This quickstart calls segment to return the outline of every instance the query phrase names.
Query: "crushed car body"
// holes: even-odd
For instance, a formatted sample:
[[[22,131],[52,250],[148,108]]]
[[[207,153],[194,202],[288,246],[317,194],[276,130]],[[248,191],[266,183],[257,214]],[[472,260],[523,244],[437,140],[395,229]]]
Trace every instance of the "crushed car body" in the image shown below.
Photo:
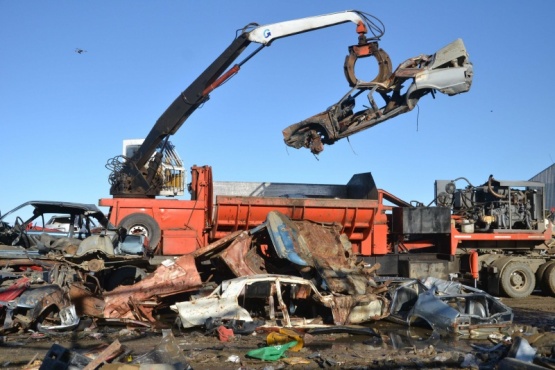
[[[473,77],[473,68],[462,39],[458,39],[431,55],[420,55],[406,60],[391,74],[380,79],[369,82],[363,82],[354,77],[354,58],[346,58],[345,74],[352,89],[335,104],[324,111],[298,123],[292,125],[283,130],[283,135],[286,145],[296,148],[309,148],[313,154],[318,154],[324,150],[324,144],[330,145],[341,139],[376,125],[384,121],[412,110],[423,96],[438,91],[451,96],[469,91]],[[377,93],[384,102],[381,107],[373,96]],[[403,91],[403,84],[410,81],[410,85]],[[367,98],[364,103],[360,103],[364,94]]]
[[[148,238],[142,235],[128,235],[126,229],[113,227],[102,212],[94,205],[88,204],[54,201],[29,201],[0,216],[0,258],[26,258],[30,256],[58,260],[68,259],[73,263],[80,263],[96,258],[117,258],[132,259],[143,256],[148,248]],[[91,264],[92,272],[96,268],[101,268],[102,263]],[[87,262],[82,267],[87,268]]]
[[[375,276],[381,265],[368,266],[360,263],[352,252],[352,245],[343,233],[341,225],[292,220],[278,211],[270,211],[264,223],[250,230],[238,231],[192,254],[166,259],[154,271],[146,272],[144,254],[126,255],[117,232],[108,233],[112,228],[93,206],[78,207],[68,213],[82,214],[82,223],[87,224],[86,216],[95,215],[100,228],[81,239],[64,236],[58,240],[68,240],[58,248],[45,248],[40,243],[50,231],[36,223],[47,209],[63,215],[59,207],[68,205],[32,202],[35,210],[29,219],[18,218],[13,228],[2,218],[3,235],[12,244],[2,246],[0,254],[3,289],[0,293],[4,311],[4,330],[34,328],[38,330],[70,330],[77,325],[81,316],[153,327],[156,326],[155,309],[169,307],[178,314],[182,326],[186,328],[206,325],[207,320],[254,323],[258,326],[304,328],[360,324],[388,318],[393,321],[409,325],[425,324],[441,334],[475,337],[498,330],[512,323],[512,312],[508,307],[482,291],[455,283],[432,279],[424,283],[416,279],[382,278]],[[136,251],[144,247],[139,238],[131,242]],[[209,286],[218,286],[210,294],[204,294]],[[70,234],[76,229],[69,227],[63,231]],[[190,300],[175,301],[184,296]],[[70,217],[72,225],[76,217]]]
[[[196,258],[203,265],[212,265],[213,269],[203,274],[210,275],[217,269],[221,276],[229,269],[230,277],[260,274],[284,274],[309,277],[326,290],[340,294],[370,295],[368,299],[376,299],[373,295],[380,292],[372,280],[372,274],[376,271],[377,265],[371,268],[360,264],[352,250],[352,244],[342,231],[343,227],[337,223],[314,222],[306,220],[294,221],[279,211],[269,211],[264,223],[248,231],[238,231],[194,253]]]
[[[0,245],[17,247],[40,254],[46,254],[52,252],[57,252],[62,255],[79,257],[88,253],[95,248],[108,255],[123,254],[144,254],[143,248],[147,240],[137,235],[131,235],[127,239],[126,230],[118,230],[112,225],[97,206],[89,204],[54,201],[29,201],[18,206],[0,217]],[[79,250],[81,242],[94,235],[98,237],[87,241],[85,245]],[[0,251],[14,249],[2,247]],[[135,247],[138,243],[140,248]],[[106,240],[101,240],[106,236]]]
[[[265,223],[249,231],[238,231],[192,254],[167,261],[149,276],[132,286],[118,288],[113,291],[104,293],[104,318],[123,318],[153,322],[152,305],[159,303],[167,296],[198,290],[202,282],[211,281],[226,287],[237,279],[233,286],[240,284],[252,285],[254,280],[247,282],[240,280],[246,277],[251,279],[264,277],[266,282],[258,284],[269,286],[278,284],[267,282],[287,273],[289,279],[300,279],[295,284],[305,283],[304,290],[318,297],[323,306],[329,308],[333,318],[325,323],[356,323],[380,319],[387,316],[388,301],[383,297],[387,288],[376,285],[372,277],[379,265],[368,267],[357,263],[352,252],[352,246],[337,224],[324,224],[307,221],[293,221],[278,211],[270,211]],[[230,290],[226,295],[232,298],[212,299],[222,304],[230,300],[237,306],[237,299]],[[246,312],[235,307],[236,320],[245,320]],[[266,292],[263,298],[277,300],[271,293]],[[265,317],[261,311],[254,313],[267,320],[274,316]],[[205,299],[195,303],[195,308],[209,300]],[[293,283],[280,278],[281,285]],[[192,318],[188,313],[184,325]],[[196,320],[194,326],[207,318]],[[220,294],[214,290],[213,297]],[[301,325],[309,325],[304,320]],[[313,318],[309,315],[311,324]]]
[[[1,328],[1,332],[10,332],[30,329],[44,332],[48,331],[69,330],[73,329],[79,324],[80,320],[68,294],[57,285],[53,284],[42,284],[34,279],[23,276],[15,280],[3,280],[0,289],[0,305],[2,312],[3,324]]]
[[[174,260],[170,259],[165,260],[153,273],[130,286],[121,286],[117,287],[111,291],[104,292],[102,296],[104,304],[103,311],[100,316],[104,318],[117,319],[129,319],[152,323],[156,322],[152,312],[161,302],[167,296],[175,296],[176,294],[198,290],[202,285],[201,279],[195,266],[195,262],[193,256],[189,255],[184,255]]]
[[[79,317],[88,313],[80,297],[84,296],[93,297],[105,290],[111,290],[122,284],[133,284],[144,276],[143,268],[149,264],[143,257],[148,240],[142,235],[126,235],[126,230],[114,228],[103,213],[94,205],[77,203],[50,201],[29,201],[0,216],[0,301],[4,330],[32,329],[45,331],[58,330],[72,330],[79,322]]]
[[[178,302],[169,307],[179,313],[181,325],[186,328],[204,325],[208,319],[235,320],[251,322],[255,319],[260,319],[264,321],[266,326],[295,327],[312,327],[326,325],[333,325],[356,324],[374,320],[387,316],[388,302],[384,300],[360,301],[355,305],[351,305],[352,296],[320,292],[311,281],[300,277],[271,274],[262,274],[242,277],[224,281],[211,293],[207,296],[182,302]]]
[[[32,218],[18,218],[13,228],[3,221],[4,236],[10,236],[13,245],[4,245],[0,253],[3,264],[3,285],[7,287],[2,301],[6,302],[5,329],[33,327],[62,329],[74,327],[81,315],[97,318],[156,325],[154,310],[164,304],[178,313],[183,327],[201,326],[210,318],[251,322],[261,320],[269,326],[296,327],[358,324],[387,318],[412,325],[423,321],[440,333],[473,336],[496,329],[511,322],[513,313],[498,301],[483,292],[452,283],[435,282],[428,287],[418,280],[379,281],[375,275],[380,265],[366,266],[356,262],[349,241],[342,232],[341,225],[292,220],[278,211],[269,212],[265,223],[248,231],[239,231],[193,254],[165,260],[156,270],[147,275],[143,267],[137,264],[142,255],[127,256],[116,233],[108,234],[105,228],[112,229],[100,212],[92,206],[50,202],[29,202],[34,208]],[[44,248],[47,232],[59,233],[58,229],[51,231],[38,222],[48,210],[59,214],[68,214],[71,225],[80,217],[79,229],[88,223],[85,218],[92,215],[102,228],[81,239],[63,236],[57,240],[69,241],[60,248]],[[217,289],[204,298],[196,294],[208,280],[207,276],[216,276]],[[175,297],[186,292],[191,300],[175,303]],[[62,233],[71,235],[76,229],[69,227]],[[29,304],[29,297],[33,297],[33,305]],[[46,316],[50,321],[42,323]]]
[[[433,278],[427,278],[423,280],[392,278],[381,278],[380,281],[389,283],[389,296],[391,300],[390,313],[388,320],[407,325],[422,325],[427,326],[441,335],[452,335],[470,338],[483,338],[512,324],[513,316],[513,311],[499,300],[483,291],[456,282]]]

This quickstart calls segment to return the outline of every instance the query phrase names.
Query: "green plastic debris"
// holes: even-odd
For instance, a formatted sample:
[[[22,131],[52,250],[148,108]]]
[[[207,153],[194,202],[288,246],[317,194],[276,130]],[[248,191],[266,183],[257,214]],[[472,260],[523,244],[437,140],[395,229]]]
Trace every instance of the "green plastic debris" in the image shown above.
[[[247,357],[252,358],[260,359],[266,361],[276,361],[285,356],[285,352],[290,348],[297,345],[298,341],[293,341],[288,343],[280,345],[269,346],[256,349],[249,351],[246,355]]]

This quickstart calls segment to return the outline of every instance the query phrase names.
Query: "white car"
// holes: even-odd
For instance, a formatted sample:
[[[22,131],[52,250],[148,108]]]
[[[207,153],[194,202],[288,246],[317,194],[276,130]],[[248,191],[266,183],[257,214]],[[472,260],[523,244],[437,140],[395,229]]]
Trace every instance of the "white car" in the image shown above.
[[[170,308],[178,313],[183,327],[188,328],[204,325],[208,319],[239,320],[250,322],[262,318],[268,326],[297,327],[316,327],[324,325],[334,325],[357,324],[379,319],[387,316],[389,304],[387,300],[375,296],[369,297],[365,295],[342,295],[321,293],[311,281],[299,277],[269,274],[264,274],[239,277],[224,281],[210,294],[204,297],[174,304]]]

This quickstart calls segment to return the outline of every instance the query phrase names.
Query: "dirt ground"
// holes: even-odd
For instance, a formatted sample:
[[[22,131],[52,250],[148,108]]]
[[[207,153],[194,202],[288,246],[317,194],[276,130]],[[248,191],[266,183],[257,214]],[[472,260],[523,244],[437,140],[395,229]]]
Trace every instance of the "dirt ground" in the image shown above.
[[[298,352],[287,352],[287,357],[275,362],[266,362],[245,357],[247,352],[266,345],[266,333],[244,336],[237,336],[229,342],[220,342],[216,336],[207,335],[201,330],[183,332],[175,328],[163,351],[152,351],[162,343],[162,333],[132,330],[124,327],[100,327],[96,330],[77,331],[61,335],[42,335],[35,334],[9,335],[0,338],[0,369],[39,369],[41,361],[55,342],[73,353],[87,354],[92,357],[117,339],[127,352],[117,358],[118,362],[138,360],[143,355],[149,353],[151,361],[154,355],[161,362],[168,362],[168,344],[176,346],[178,354],[194,369],[277,369],[284,368],[307,369],[327,368],[374,369],[409,369],[436,368],[447,369],[474,368],[493,368],[498,360],[506,354],[508,346],[500,348],[506,353],[478,351],[476,346],[491,348],[494,344],[488,340],[449,339],[430,337],[429,333],[412,330],[385,322],[370,325],[380,336],[352,335],[346,333],[305,336],[305,346]],[[555,298],[535,295],[525,299],[503,299],[514,311],[514,330],[555,332]]]

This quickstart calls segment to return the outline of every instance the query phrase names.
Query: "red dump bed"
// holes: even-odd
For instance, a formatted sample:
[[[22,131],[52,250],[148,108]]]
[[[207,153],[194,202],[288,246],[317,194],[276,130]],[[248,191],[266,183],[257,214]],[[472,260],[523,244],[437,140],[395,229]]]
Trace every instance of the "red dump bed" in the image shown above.
[[[278,211],[293,220],[308,220],[319,223],[340,223],[344,227],[343,231],[351,241],[359,242],[367,238],[372,227],[378,207],[378,201],[369,199],[328,199],[306,198],[253,197],[229,196],[216,196],[216,209],[213,227],[210,234],[210,239],[219,239],[236,230],[246,230],[259,225],[265,221],[267,214],[271,211]]]

